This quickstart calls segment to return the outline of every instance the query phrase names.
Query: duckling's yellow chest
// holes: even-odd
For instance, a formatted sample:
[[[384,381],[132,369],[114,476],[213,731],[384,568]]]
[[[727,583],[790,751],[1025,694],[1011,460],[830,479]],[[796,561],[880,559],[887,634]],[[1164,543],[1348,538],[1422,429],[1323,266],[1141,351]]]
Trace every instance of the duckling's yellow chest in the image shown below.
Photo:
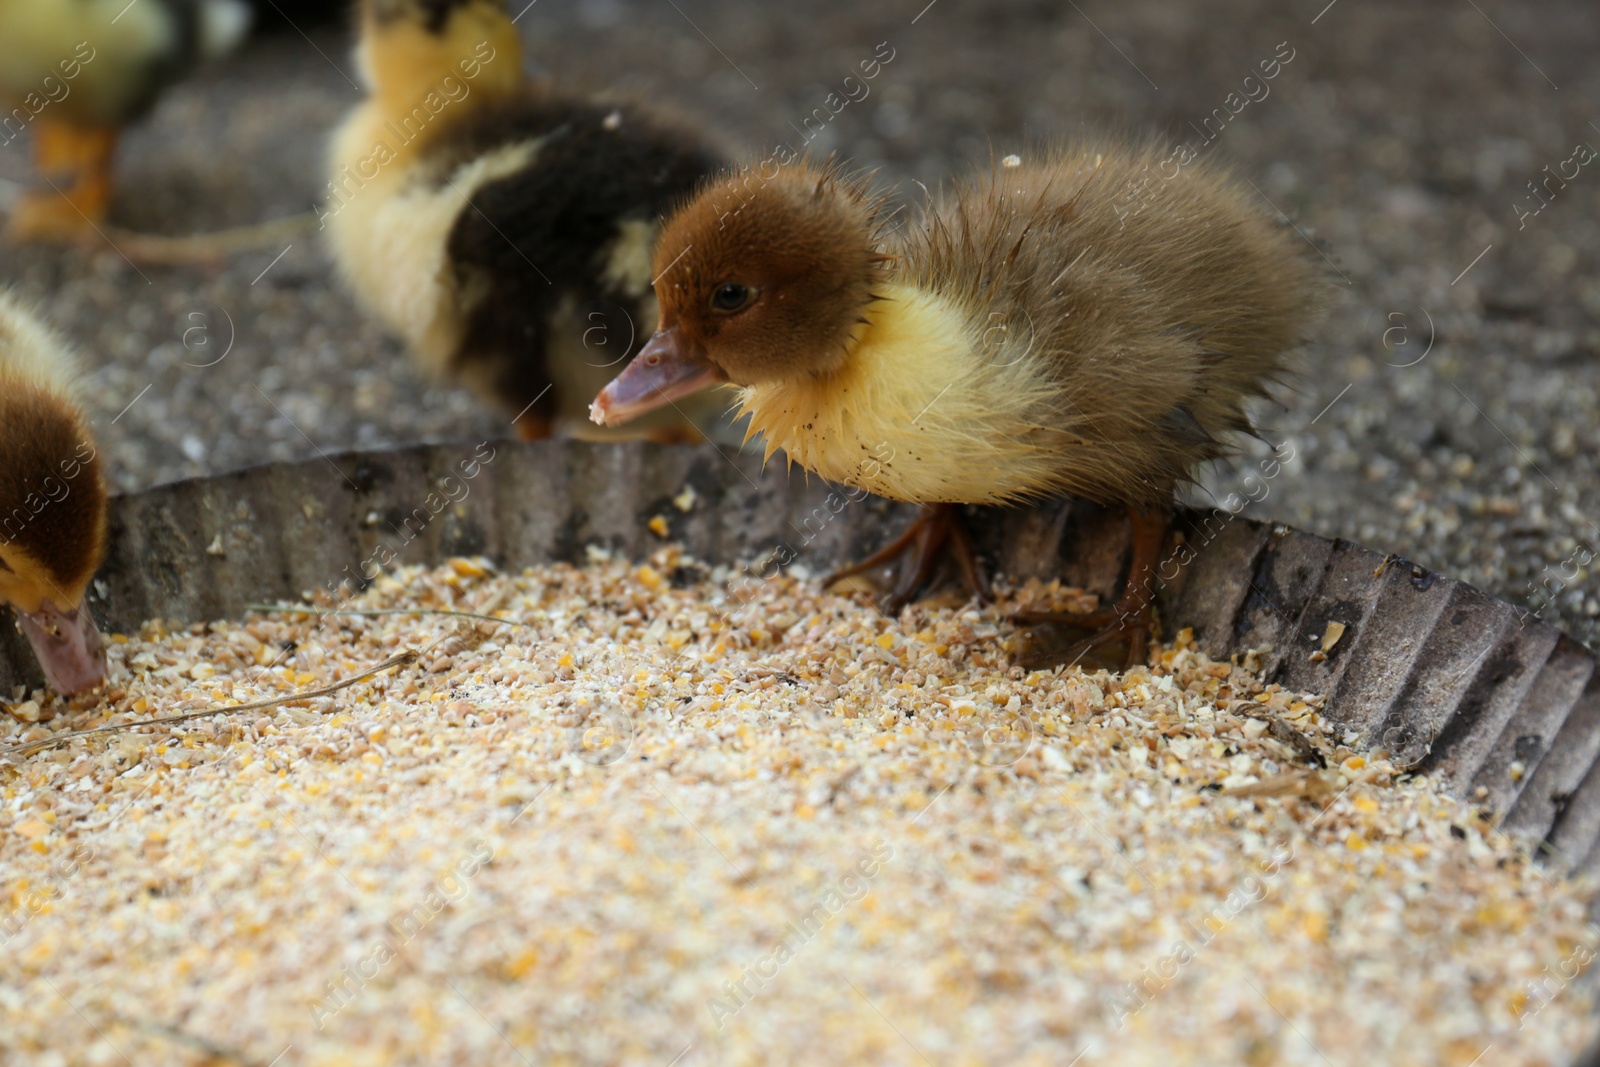
[[[1051,387],[1040,360],[1021,357],[983,328],[982,319],[937,294],[908,286],[887,286],[868,314],[869,321],[840,370],[824,375],[744,388],[740,407],[766,441],[768,454],[781,447],[794,462],[826,479],[895,499],[916,502],[1005,503],[1053,491],[1059,454],[1049,444]]]

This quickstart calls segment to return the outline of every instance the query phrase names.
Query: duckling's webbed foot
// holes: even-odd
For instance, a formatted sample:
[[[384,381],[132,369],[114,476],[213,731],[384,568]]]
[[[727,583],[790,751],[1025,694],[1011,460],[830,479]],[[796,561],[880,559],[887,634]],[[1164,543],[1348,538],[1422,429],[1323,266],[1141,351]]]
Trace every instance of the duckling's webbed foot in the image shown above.
[[[107,217],[112,193],[111,165],[117,134],[114,129],[86,128],[40,119],[34,125],[34,153],[36,170],[52,188],[25,194],[15,207],[7,227],[7,236],[18,241],[65,241],[86,240],[96,236],[96,226]]]
[[[883,612],[892,615],[911,602],[927,584],[945,552],[953,557],[969,589],[983,603],[991,598],[990,588],[978,565],[972,543],[961,517],[960,504],[934,504],[924,508],[921,514],[896,538],[866,558],[828,575],[822,583],[825,589],[841,580],[879,567],[912,551],[911,566],[903,568],[901,580],[881,604]]]
[[[1029,627],[1016,662],[1027,669],[1046,669],[1065,664],[1108,669],[1126,669],[1145,662],[1155,615],[1148,577],[1154,572],[1170,525],[1170,515],[1164,508],[1141,512],[1130,507],[1131,559],[1122,590],[1112,608],[1088,613],[1017,612],[1011,620]]]
[[[682,425],[667,426],[644,434],[646,440],[663,445],[698,445],[706,442],[706,437],[692,424],[686,423]]]
[[[513,423],[518,440],[527,442],[545,440],[552,436],[553,428],[551,421],[547,418],[524,411]]]
[[[1127,616],[1120,616],[1114,611],[1081,614],[1063,613],[1048,617],[1043,613],[1026,613],[1012,618],[1029,626],[1022,639],[1022,648],[1016,658],[1017,664],[1029,670],[1041,670],[1063,665],[1084,667],[1088,669],[1124,670],[1144,662],[1147,654],[1149,633],[1154,620],[1152,608],[1147,604]]]

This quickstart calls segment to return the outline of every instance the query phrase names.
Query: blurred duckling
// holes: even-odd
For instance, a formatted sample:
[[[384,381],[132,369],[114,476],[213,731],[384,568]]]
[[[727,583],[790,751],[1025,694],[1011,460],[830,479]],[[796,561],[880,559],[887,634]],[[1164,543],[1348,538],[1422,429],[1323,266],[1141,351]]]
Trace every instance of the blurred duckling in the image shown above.
[[[502,0],[360,0],[358,58],[370,93],[335,133],[332,143],[333,176],[322,222],[340,272],[366,308],[404,339],[426,371],[460,380],[514,419],[518,434],[528,440],[586,428],[586,404],[651,334],[657,319],[650,266],[661,215],[718,165],[718,157],[695,136],[626,103],[610,104],[562,95],[524,79],[521,42]],[[699,439],[690,411],[661,411],[634,434],[665,440]],[[712,409],[700,403],[700,414],[709,422]]]
[[[107,216],[112,194],[112,159],[119,130],[148,113],[163,90],[186,76],[199,63],[231,52],[249,29],[251,10],[242,0],[17,0],[0,0],[0,142],[9,143],[28,129],[32,134],[36,171],[53,188],[26,194],[13,210],[7,232],[15,239],[70,239],[91,236]]]
[[[798,165],[768,182],[747,172],[709,185],[666,224],[655,256],[662,328],[594,404],[595,421],[619,422],[714,383],[733,384],[752,429],[810,472],[884,497],[927,505],[918,523],[882,551],[833,579],[882,564],[917,543],[913,564],[887,606],[898,609],[925,584],[946,545],[980,594],[985,591],[959,518],[961,504],[1014,505],[1069,493],[1129,510],[1134,534],[1130,571],[1113,611],[1069,618],[1094,635],[1079,655],[1125,638],[1129,663],[1143,659],[1152,616],[1148,580],[1164,542],[1173,493],[1197,464],[1222,454],[1229,433],[1251,429],[1244,405],[1284,373],[1287,356],[1305,337],[1319,302],[1319,278],[1292,232],[1257,211],[1250,194],[1217,168],[1192,161],[1152,189],[1149,177],[1171,162],[1150,150],[1104,146],[1054,150],[1026,163],[1015,157],[929,203],[920,224],[891,232],[883,200],[837,170]]]
[[[90,582],[105,555],[107,539],[107,494],[92,435],[73,396],[76,369],[64,341],[32,316],[13,296],[0,289],[0,602],[10,604],[51,686],[68,695],[98,686],[105,676],[104,644],[83,601]]]

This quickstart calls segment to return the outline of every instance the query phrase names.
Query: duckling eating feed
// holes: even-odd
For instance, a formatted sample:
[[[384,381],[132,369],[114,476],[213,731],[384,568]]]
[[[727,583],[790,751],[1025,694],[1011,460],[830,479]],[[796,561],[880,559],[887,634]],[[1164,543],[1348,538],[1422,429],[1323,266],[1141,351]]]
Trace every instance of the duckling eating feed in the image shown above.
[[[896,608],[914,595],[947,545],[982,592],[956,509],[965,504],[1011,505],[1069,493],[1125,508],[1134,516],[1134,559],[1114,611],[1077,620],[1100,629],[1086,650],[1125,636],[1130,660],[1142,659],[1152,613],[1143,578],[1157,562],[1173,493],[1198,463],[1222,454],[1228,432],[1250,429],[1243,405],[1284,372],[1287,355],[1304,337],[1318,302],[1317,274],[1300,248],[1219,170],[1192,161],[1157,189],[1139,211],[1121,210],[1128,189],[1144,187],[1163,158],[1149,149],[1065,148],[967,182],[929,204],[920,224],[890,233],[883,200],[837,170],[797,166],[768,179],[747,172],[706,187],[666,224],[655,258],[662,328],[592,406],[596,422],[616,423],[717,382],[738,386],[741,411],[773,450],[829,480],[929,507],[914,528],[861,566],[873,566],[917,543],[915,564],[888,604]]]
[[[502,0],[362,0],[359,57],[371,91],[333,136],[333,178],[324,220],[333,257],[362,304],[405,340],[425,370],[459,379],[511,416],[523,438],[545,437],[556,429],[586,429],[586,403],[643,343],[656,324],[650,264],[660,216],[720,163],[697,137],[648,115],[642,108],[560,95],[524,79],[521,43]],[[699,436],[688,414],[667,410],[638,429],[659,439]]]
[[[72,395],[75,372],[64,342],[31,316],[14,297],[0,289],[0,601],[11,605],[51,686],[67,695],[95,687],[106,675],[102,640],[84,604],[86,590],[106,551],[107,495],[92,436]]]

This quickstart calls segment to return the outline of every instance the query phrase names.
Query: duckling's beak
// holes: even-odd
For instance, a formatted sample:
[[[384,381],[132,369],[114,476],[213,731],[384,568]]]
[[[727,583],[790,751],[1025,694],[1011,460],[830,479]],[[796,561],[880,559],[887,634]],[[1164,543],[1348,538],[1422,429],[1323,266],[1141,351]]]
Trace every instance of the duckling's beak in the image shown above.
[[[722,373],[682,341],[674,328],[658,331],[616,378],[601,391],[590,407],[590,419],[598,425],[617,425],[683,397],[726,380]]]
[[[104,682],[106,667],[103,640],[86,608],[81,605],[65,612],[46,601],[39,611],[32,613],[17,611],[18,618],[51,687],[68,696],[95,687]]]

